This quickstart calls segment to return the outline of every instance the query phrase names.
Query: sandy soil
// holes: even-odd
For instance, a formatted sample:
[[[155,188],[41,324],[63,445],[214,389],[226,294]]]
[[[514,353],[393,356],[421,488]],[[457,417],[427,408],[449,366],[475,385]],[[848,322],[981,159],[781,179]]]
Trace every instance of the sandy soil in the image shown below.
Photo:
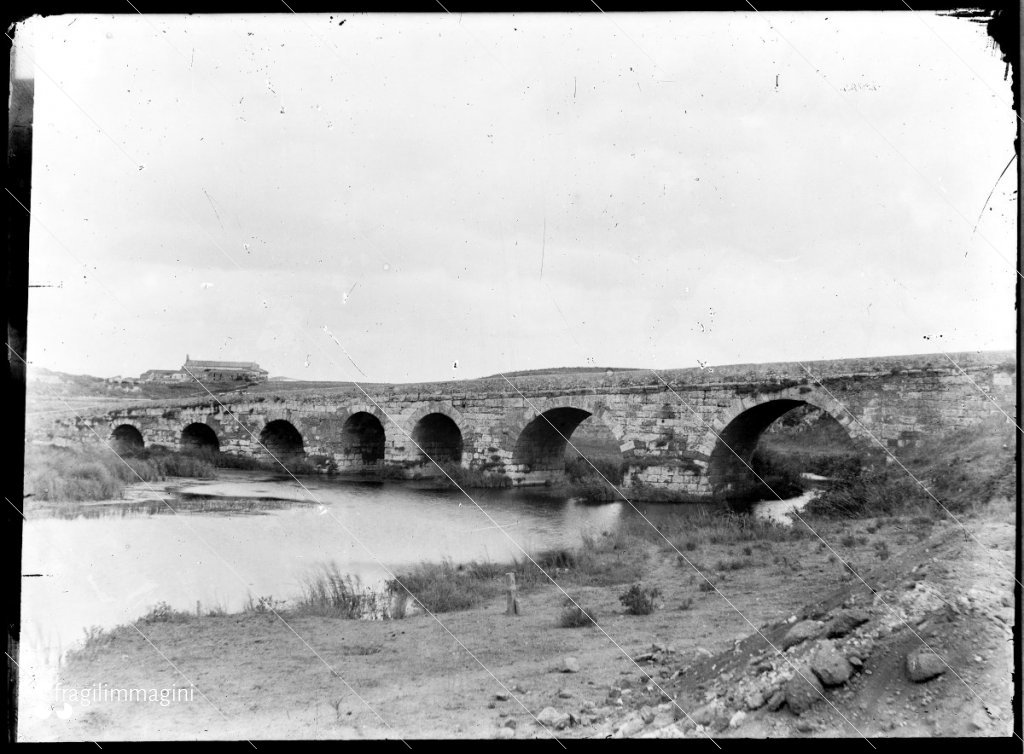
[[[609,737],[1008,736],[1011,728],[1014,530],[1012,506],[995,504],[965,519],[972,536],[948,520],[931,526],[904,521],[837,523],[821,533],[875,590],[850,575],[818,540],[703,546],[686,555],[702,565],[723,595],[698,590],[695,573],[674,554],[652,548],[646,583],[662,589],[660,608],[648,616],[627,615],[618,599],[625,587],[579,586],[568,573],[558,579],[579,603],[593,610],[601,628],[559,628],[556,622],[565,595],[550,585],[521,596],[521,616],[505,616],[503,598],[468,611],[382,622],[300,617],[283,621],[271,615],[249,614],[141,624],[115,632],[110,641],[74,656],[62,670],[63,689],[197,686],[193,701],[168,704],[114,701],[71,705],[21,732],[21,740],[469,738]],[[842,652],[859,662],[848,682],[825,688],[811,708],[796,716],[788,703],[770,712],[794,670],[821,641],[820,633],[781,652],[784,636],[805,619],[827,621],[843,609],[863,611],[867,621],[836,639]],[[932,680],[916,684],[908,678],[905,655],[927,641],[950,666]],[[714,564],[726,558],[750,558],[752,566],[719,573]],[[578,660],[577,672],[562,672],[566,656]],[[843,533],[860,537],[852,547],[839,544]],[[882,560],[877,553],[883,541],[893,555]]]

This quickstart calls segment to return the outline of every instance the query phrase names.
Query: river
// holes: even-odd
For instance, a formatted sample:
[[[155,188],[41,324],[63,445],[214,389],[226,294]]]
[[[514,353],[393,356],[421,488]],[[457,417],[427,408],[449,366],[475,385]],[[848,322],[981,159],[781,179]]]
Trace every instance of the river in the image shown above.
[[[134,485],[121,500],[54,508],[49,514],[30,514],[24,525],[21,664],[23,688],[50,689],[63,653],[81,643],[88,627],[106,628],[136,620],[160,602],[178,610],[241,610],[250,598],[294,599],[301,595],[304,580],[329,563],[370,587],[381,586],[390,573],[423,561],[508,560],[549,548],[578,546],[584,533],[612,531],[624,517],[637,515],[625,502],[591,506],[543,488],[471,490],[473,502],[457,490],[436,490],[412,483],[364,483],[319,477],[295,479],[258,472],[220,470],[216,481],[178,480],[172,485]],[[638,508],[655,524],[663,517],[681,515],[680,505],[638,504]],[[799,500],[772,503],[757,515],[773,516]],[[706,506],[682,506],[695,516],[708,513]]]

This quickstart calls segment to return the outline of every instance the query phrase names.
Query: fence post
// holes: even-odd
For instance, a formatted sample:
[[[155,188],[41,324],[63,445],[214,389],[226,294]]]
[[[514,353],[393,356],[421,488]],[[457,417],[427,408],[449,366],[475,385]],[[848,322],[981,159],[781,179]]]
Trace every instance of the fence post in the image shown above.
[[[517,590],[514,571],[506,574],[506,585],[507,589],[506,600],[506,615],[519,615],[520,613],[517,597]]]

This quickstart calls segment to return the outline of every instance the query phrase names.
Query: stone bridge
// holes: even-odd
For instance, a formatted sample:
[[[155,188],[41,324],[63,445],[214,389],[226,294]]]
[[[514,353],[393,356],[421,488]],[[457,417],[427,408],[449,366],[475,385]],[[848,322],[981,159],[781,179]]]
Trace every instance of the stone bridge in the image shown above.
[[[835,418],[865,455],[884,447],[896,451],[925,437],[993,417],[1015,414],[1017,384],[1014,354],[988,352],[740,366],[706,369],[559,374],[531,374],[502,378],[409,385],[362,385],[368,396],[349,383],[326,389],[293,389],[286,383],[269,383],[245,392],[119,407],[100,414],[61,418],[32,432],[36,438],[55,443],[113,441],[126,445],[208,449],[222,453],[290,459],[305,456],[341,472],[378,472],[390,468],[409,476],[437,472],[430,460],[509,476],[515,485],[544,484],[563,476],[566,441],[583,421],[602,424],[615,437],[627,468],[622,487],[646,485],[700,498],[732,495],[752,482],[747,466],[761,433],[785,412],[809,403]]]

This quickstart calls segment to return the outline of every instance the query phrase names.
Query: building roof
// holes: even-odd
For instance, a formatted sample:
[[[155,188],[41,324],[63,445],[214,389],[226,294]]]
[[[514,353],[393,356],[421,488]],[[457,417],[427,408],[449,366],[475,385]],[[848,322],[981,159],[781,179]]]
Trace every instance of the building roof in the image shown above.
[[[254,362],[217,361],[205,360],[193,360],[188,357],[184,366],[189,367],[212,368],[217,369],[232,369],[262,371],[258,364]]]

